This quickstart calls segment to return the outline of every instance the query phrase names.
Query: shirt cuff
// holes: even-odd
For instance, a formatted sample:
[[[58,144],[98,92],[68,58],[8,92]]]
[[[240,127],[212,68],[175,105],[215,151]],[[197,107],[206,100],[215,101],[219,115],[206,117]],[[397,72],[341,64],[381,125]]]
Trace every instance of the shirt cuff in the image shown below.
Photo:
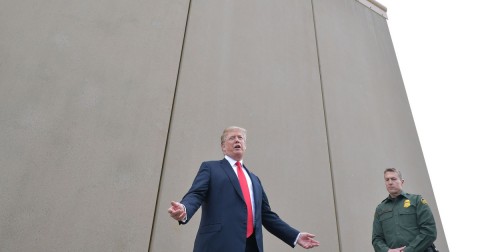
[[[186,214],[184,218],[181,220],[180,221],[180,222],[185,223],[186,223],[187,219],[187,214]],[[187,213],[186,209],[185,205],[182,204],[183,208],[184,208],[184,212]]]
[[[299,233],[296,238],[293,245],[295,247],[299,238],[301,233]]]

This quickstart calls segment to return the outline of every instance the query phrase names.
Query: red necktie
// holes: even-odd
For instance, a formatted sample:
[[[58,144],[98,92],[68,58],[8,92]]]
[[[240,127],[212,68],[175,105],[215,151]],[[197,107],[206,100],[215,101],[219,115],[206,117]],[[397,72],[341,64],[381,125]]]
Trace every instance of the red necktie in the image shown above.
[[[241,164],[238,160],[236,163],[237,169],[237,174],[242,191],[245,201],[247,209],[247,228],[246,237],[248,238],[253,232],[253,221],[252,206],[251,201],[250,194],[246,178],[243,172]]]

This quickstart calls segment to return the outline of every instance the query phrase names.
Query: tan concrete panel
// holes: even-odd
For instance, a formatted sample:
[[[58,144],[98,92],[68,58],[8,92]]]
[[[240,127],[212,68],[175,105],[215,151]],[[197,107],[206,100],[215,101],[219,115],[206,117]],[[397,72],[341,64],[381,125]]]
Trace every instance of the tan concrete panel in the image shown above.
[[[440,251],[448,251],[443,230],[428,174],[393,47],[385,19],[358,2],[350,0],[313,0],[318,38],[322,81],[324,89],[325,110],[331,154],[331,160],[341,246],[341,251],[372,251],[371,235],[373,216],[376,205],[388,195],[383,184],[383,170],[388,167],[396,167],[404,172],[406,179],[405,190],[412,193],[421,194],[430,202],[437,222],[438,238],[436,243],[440,245]]]
[[[152,1],[148,0],[132,1],[20,1],[4,0],[0,5],[0,165],[0,251],[147,251],[148,247],[178,67],[189,1],[175,0]]]
[[[338,246],[332,188],[324,121],[320,80],[316,48],[311,2],[283,0],[255,1],[212,0],[208,1],[192,1],[174,111],[162,178],[152,247],[152,251],[191,251],[201,215],[198,211],[188,225],[180,226],[167,215],[170,200],[180,200],[190,186],[201,162],[205,160],[223,159],[220,147],[220,135],[225,126],[236,125],[247,128],[248,132],[245,163],[262,181],[273,209],[287,222],[298,229],[315,233],[321,243],[321,251],[338,251]],[[290,247],[271,235],[265,230],[265,251],[291,251]]]

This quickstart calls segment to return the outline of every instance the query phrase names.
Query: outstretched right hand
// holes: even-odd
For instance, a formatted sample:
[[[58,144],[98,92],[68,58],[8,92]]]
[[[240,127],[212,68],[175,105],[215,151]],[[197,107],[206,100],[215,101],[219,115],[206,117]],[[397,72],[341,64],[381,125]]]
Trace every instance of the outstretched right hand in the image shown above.
[[[171,206],[168,210],[168,212],[172,218],[178,221],[181,221],[185,219],[186,215],[186,213],[184,205],[178,202],[172,201],[171,202]]]

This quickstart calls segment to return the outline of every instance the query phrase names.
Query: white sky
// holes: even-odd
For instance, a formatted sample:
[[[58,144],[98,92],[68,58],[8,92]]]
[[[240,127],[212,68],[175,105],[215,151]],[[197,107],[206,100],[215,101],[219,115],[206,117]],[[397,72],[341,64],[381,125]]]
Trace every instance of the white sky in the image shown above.
[[[480,187],[479,145],[480,141],[480,88],[480,25],[479,0],[458,0],[454,1],[438,0],[376,0],[387,7],[388,24],[422,147],[449,247],[451,252],[474,251],[478,246],[480,239],[480,210],[476,194]]]

